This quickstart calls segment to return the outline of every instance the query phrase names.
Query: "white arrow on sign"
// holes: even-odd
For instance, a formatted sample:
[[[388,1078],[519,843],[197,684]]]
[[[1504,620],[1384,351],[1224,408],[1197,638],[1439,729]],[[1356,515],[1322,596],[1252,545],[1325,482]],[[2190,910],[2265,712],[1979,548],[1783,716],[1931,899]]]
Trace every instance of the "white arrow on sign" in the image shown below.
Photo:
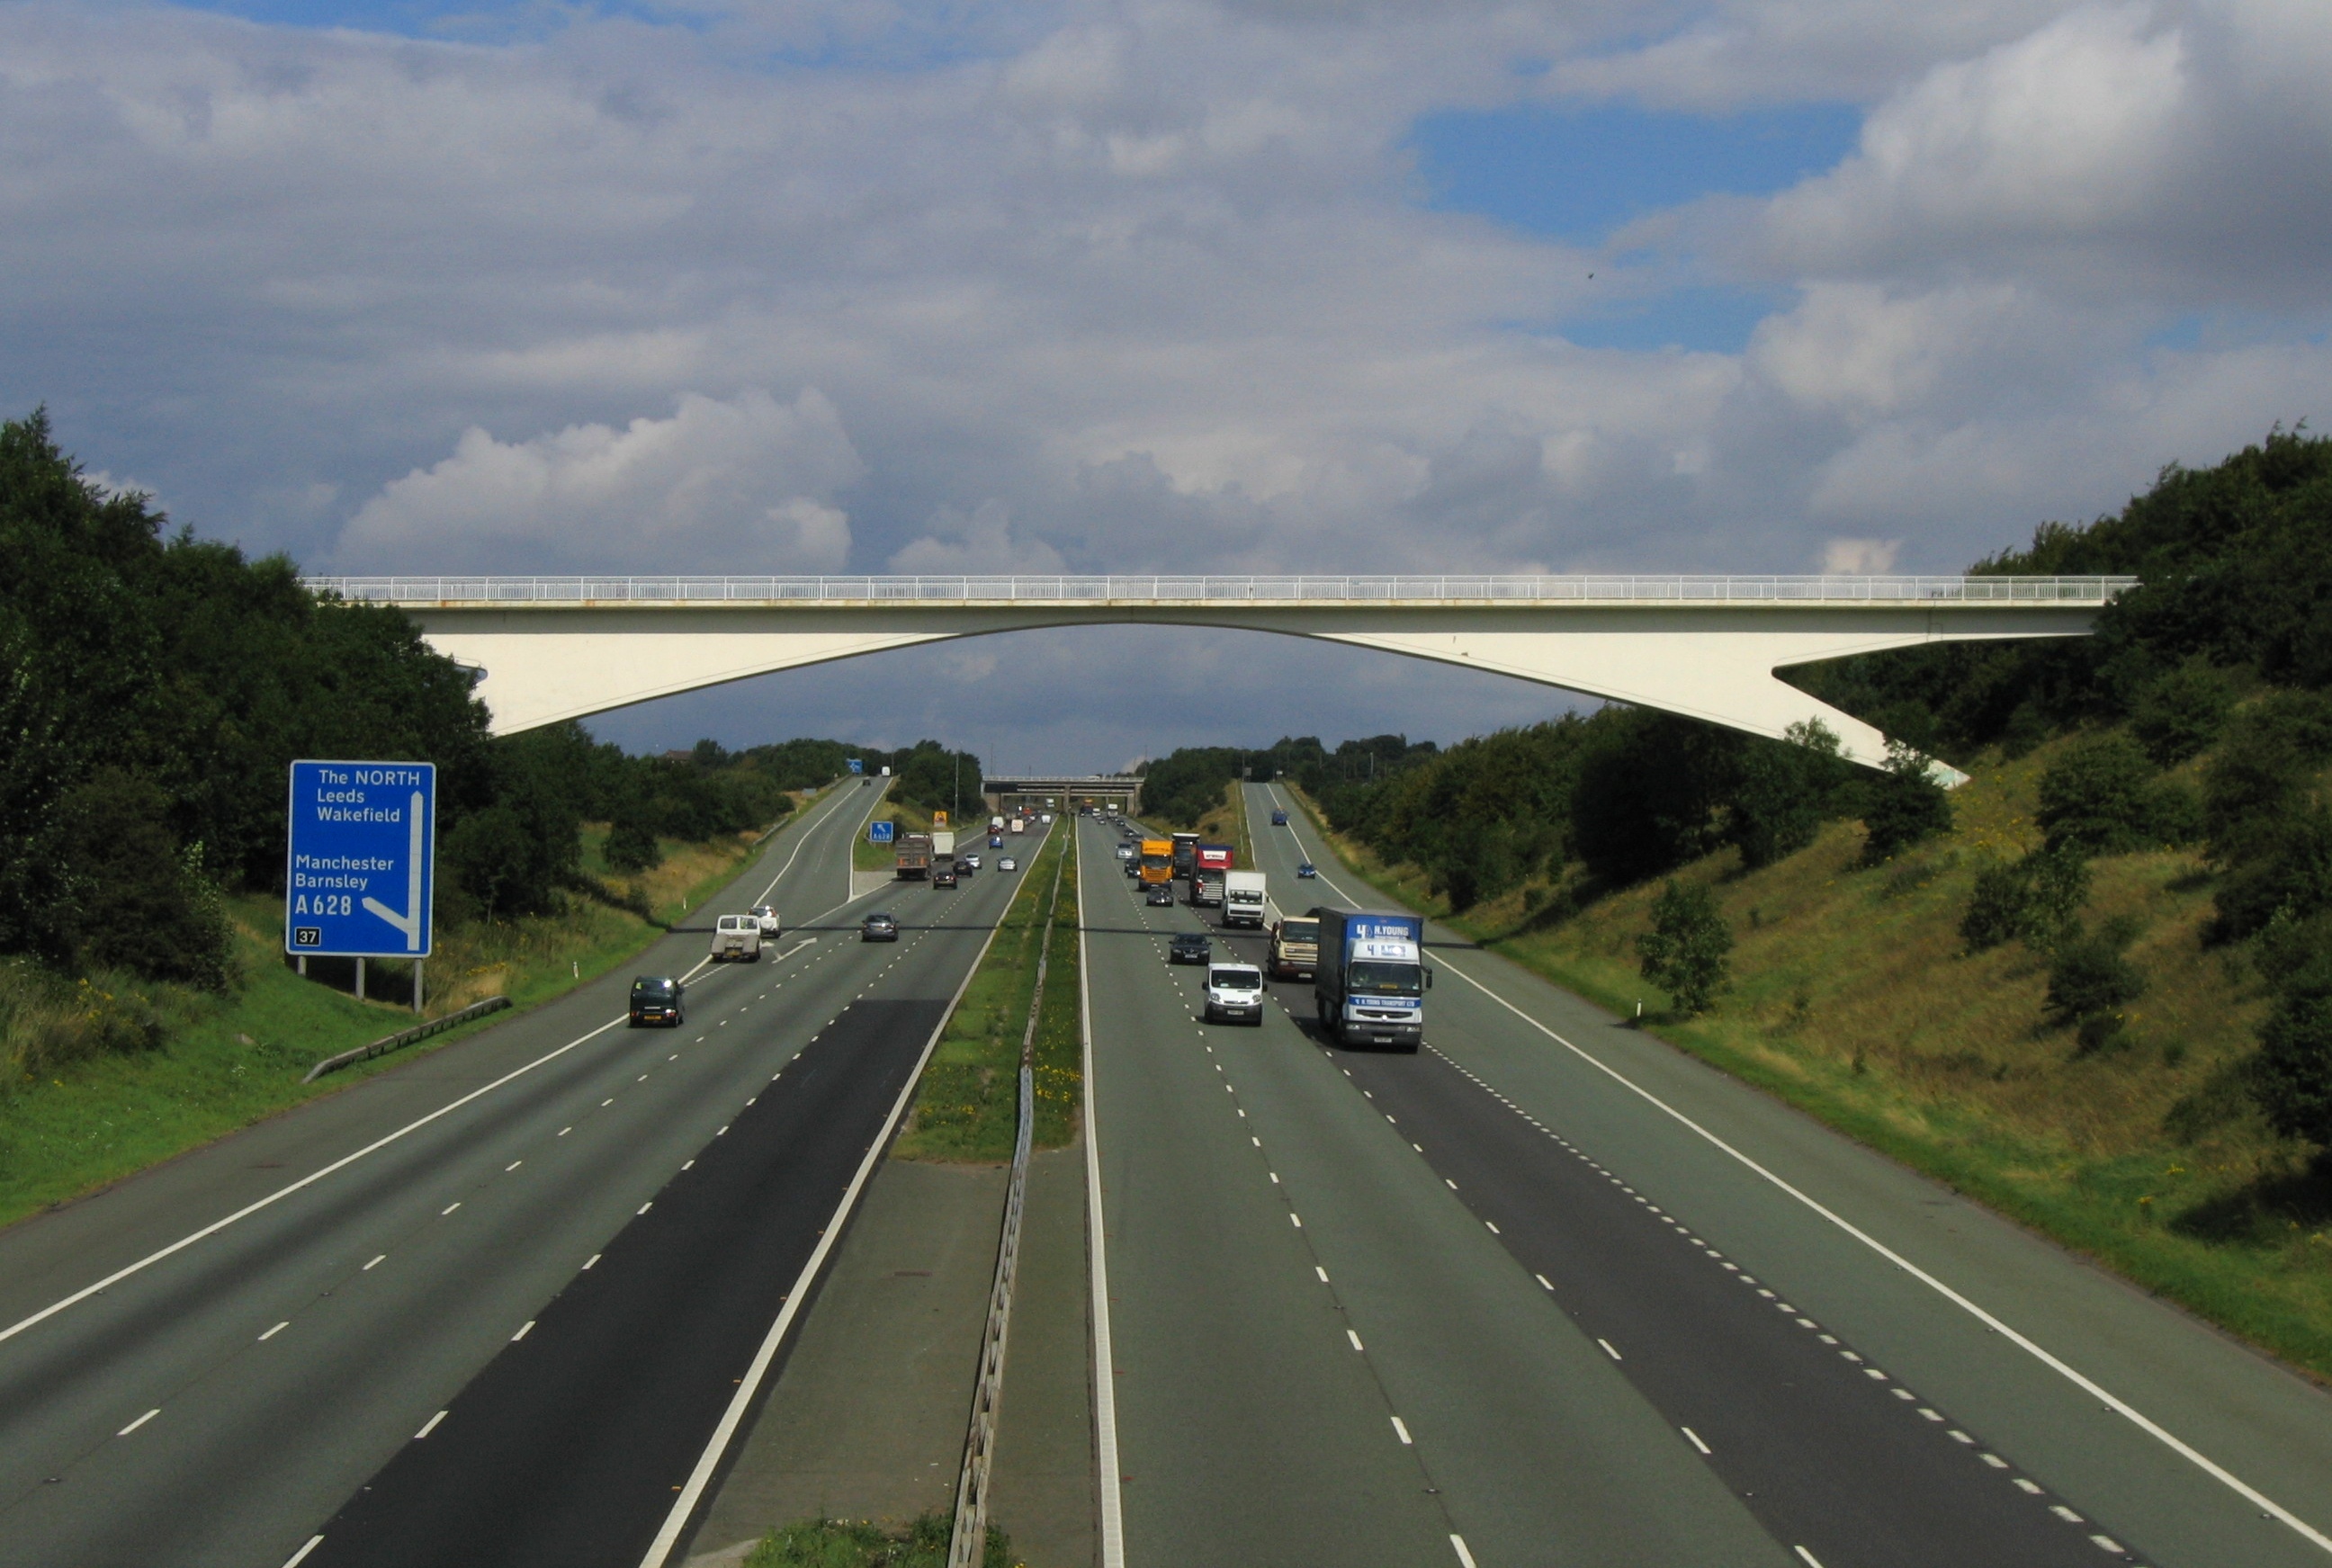
[[[402,914],[368,895],[362,900],[362,907],[405,934],[408,951],[417,951],[421,945],[421,901],[424,797],[418,791],[410,796],[407,908]]]

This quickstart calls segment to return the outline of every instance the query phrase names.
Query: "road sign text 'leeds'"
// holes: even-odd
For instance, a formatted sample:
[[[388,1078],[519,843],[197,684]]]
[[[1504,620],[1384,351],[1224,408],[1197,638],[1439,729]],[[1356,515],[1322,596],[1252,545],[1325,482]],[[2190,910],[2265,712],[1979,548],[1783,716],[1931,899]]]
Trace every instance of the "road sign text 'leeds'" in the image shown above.
[[[430,951],[435,837],[435,764],[299,760],[291,765],[285,949],[295,954],[371,957],[426,957]]]

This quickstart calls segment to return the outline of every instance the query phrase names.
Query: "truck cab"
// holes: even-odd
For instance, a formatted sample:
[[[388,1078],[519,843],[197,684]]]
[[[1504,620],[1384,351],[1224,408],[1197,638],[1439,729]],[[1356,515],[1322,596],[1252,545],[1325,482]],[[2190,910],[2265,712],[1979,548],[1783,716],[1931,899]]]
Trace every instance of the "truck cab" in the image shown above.
[[[1341,911],[1316,906],[1311,913],[1319,931],[1314,974],[1315,1006],[1320,1025],[1337,1046],[1381,1045],[1413,1053],[1422,1047],[1425,992],[1432,979],[1423,963],[1423,921],[1412,914]]]
[[[1260,929],[1264,926],[1266,904],[1266,877],[1262,872],[1232,870],[1227,873],[1224,879],[1222,923],[1226,928],[1239,927]]]
[[[1268,963],[1273,976],[1283,979],[1313,979],[1318,957],[1318,921],[1306,916],[1284,918],[1272,926]]]

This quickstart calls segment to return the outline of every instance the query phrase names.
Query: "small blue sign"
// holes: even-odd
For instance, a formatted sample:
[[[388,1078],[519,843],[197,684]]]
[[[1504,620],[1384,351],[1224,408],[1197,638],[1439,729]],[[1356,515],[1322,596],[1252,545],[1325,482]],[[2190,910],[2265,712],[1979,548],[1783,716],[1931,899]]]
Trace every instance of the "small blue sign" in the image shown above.
[[[434,879],[435,767],[427,763],[296,760],[291,766],[285,946],[293,954],[373,957],[426,957],[431,951]]]
[[[846,759],[846,764],[849,773],[855,776],[863,775],[865,767],[863,759],[855,758]]]
[[[889,844],[894,842],[895,823],[888,820],[869,822],[869,839],[872,844]]]

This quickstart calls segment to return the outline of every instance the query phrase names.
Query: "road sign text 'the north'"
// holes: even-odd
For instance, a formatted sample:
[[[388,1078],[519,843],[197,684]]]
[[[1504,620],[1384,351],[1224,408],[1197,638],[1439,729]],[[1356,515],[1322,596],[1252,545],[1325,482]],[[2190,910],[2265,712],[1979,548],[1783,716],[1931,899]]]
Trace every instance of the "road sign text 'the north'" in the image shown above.
[[[285,947],[294,954],[374,957],[426,957],[431,951],[435,836],[435,764],[299,760],[291,765]]]

